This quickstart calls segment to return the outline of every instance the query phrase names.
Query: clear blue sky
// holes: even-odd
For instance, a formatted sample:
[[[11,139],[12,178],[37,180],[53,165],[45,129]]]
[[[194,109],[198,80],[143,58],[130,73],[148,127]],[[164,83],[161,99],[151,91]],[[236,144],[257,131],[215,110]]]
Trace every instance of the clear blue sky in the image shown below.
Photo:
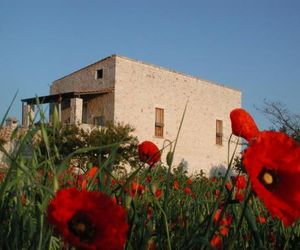
[[[20,90],[10,114],[21,118],[21,99],[49,93],[49,85],[55,80],[73,71],[113,54],[118,54],[162,66],[240,89],[243,94],[243,107],[252,113],[261,129],[266,129],[269,125],[267,121],[253,106],[262,106],[264,98],[270,101],[282,101],[293,113],[299,113],[300,101],[299,97],[300,89],[300,1],[258,0],[247,1],[237,0],[196,0],[192,1],[172,0],[167,1],[159,0],[98,1],[70,0],[31,1],[0,0],[0,117],[3,116],[15,92]]]

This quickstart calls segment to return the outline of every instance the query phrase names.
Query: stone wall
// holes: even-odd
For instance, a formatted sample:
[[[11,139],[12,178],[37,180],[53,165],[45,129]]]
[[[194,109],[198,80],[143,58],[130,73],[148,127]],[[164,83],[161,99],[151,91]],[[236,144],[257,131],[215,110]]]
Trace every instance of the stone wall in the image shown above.
[[[100,96],[88,100],[87,105],[87,111],[88,109],[87,118],[87,123],[92,124],[94,124],[94,121],[95,117],[103,116],[104,118],[105,123],[109,122],[113,122],[114,118],[114,91],[110,93],[104,94]]]
[[[136,129],[136,134],[140,141],[147,140],[153,141],[162,148],[164,139],[175,140],[184,109],[185,105],[188,101],[187,109],[178,142],[175,155],[175,165],[184,160],[188,163],[188,170],[190,173],[199,172],[202,168],[207,174],[212,167],[222,165],[226,165],[227,155],[227,142],[231,132],[231,128],[229,116],[230,111],[235,108],[241,106],[241,92],[237,90],[189,76],[159,67],[118,56],[117,55],[116,60],[115,101],[115,121],[119,121],[132,124]],[[158,138],[154,136],[155,112],[155,107],[164,109],[164,138]],[[216,145],[216,120],[223,120],[223,146]]]
[[[54,94],[72,92],[92,92],[114,87],[115,71],[115,57],[111,56],[77,71],[74,72],[64,77],[53,82],[50,89],[50,94]],[[87,96],[83,98],[83,107],[82,107],[84,122],[91,124],[94,124],[95,117],[103,116],[106,122],[112,122],[114,115],[114,95],[113,91],[108,93],[105,93],[98,96]],[[71,116],[74,112],[68,99],[68,105],[62,105],[61,116],[61,120],[63,123],[67,123],[71,121]],[[96,79],[96,70],[103,69],[103,79]],[[62,101],[67,103],[67,99]]]
[[[78,92],[95,91],[115,86],[114,85],[115,71],[115,57],[111,56],[93,64],[83,68],[68,75],[53,82],[50,89],[50,94],[54,94],[70,92]],[[103,79],[96,79],[96,70],[103,69]]]

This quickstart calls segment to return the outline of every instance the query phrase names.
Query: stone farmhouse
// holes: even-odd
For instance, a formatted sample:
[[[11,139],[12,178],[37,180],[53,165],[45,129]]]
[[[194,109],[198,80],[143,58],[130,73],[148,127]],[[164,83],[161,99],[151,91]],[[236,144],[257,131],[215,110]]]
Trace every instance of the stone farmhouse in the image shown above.
[[[233,109],[241,106],[241,92],[235,89],[154,65],[117,55],[112,55],[95,63],[78,70],[53,82],[50,89],[50,95],[38,97],[41,103],[51,103],[51,107],[57,104],[60,121],[64,123],[83,124],[90,124],[104,126],[109,122],[121,122],[130,124],[135,127],[135,133],[140,141],[151,140],[161,148],[166,139],[173,141],[176,137],[182,117],[186,103],[188,103],[174,158],[174,164],[184,163],[189,173],[199,173],[201,169],[208,173],[211,168],[225,164],[227,160],[227,144],[231,131],[229,113]],[[22,123],[24,127],[29,125],[29,114],[33,114],[36,98],[23,99],[23,112]],[[162,158],[163,162],[168,149],[166,149]]]

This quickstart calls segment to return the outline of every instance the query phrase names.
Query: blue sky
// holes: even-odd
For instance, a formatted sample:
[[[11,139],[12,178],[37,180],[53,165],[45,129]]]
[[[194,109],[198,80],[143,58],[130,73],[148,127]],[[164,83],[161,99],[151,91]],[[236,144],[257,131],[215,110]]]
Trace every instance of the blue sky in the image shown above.
[[[3,116],[15,92],[19,92],[10,114],[21,118],[21,99],[38,95],[47,95],[52,81],[80,68],[112,54],[118,54],[158,65],[240,89],[243,94],[243,107],[251,112],[261,129],[267,129],[269,124],[262,114],[257,111],[254,106],[263,106],[263,100],[283,102],[292,112],[299,114],[300,72],[300,1],[258,0],[247,1],[237,0],[218,0],[172,1],[156,0],[110,1],[76,0],[26,1],[0,0],[0,117]]]

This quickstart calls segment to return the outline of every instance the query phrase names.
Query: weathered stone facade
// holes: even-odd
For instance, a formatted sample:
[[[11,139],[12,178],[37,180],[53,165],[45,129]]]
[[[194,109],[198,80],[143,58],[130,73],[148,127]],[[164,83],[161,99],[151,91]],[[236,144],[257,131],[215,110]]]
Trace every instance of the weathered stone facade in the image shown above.
[[[173,141],[176,137],[185,106],[188,101],[187,108],[175,153],[174,164],[178,164],[184,160],[187,164],[189,173],[199,172],[202,168],[206,173],[213,167],[225,164],[227,159],[227,142],[231,132],[229,114],[232,109],[241,106],[241,92],[228,87],[153,65],[116,55],[113,55],[68,75],[54,82],[51,87],[51,95],[58,95],[71,92],[77,95],[70,100],[62,99],[60,109],[61,122],[87,123],[91,124],[111,122],[120,122],[132,124],[136,129],[135,133],[140,141],[147,140],[154,141],[161,149],[165,138]],[[163,110],[163,122],[157,122],[156,108]],[[163,136],[155,136],[155,125],[160,126]],[[165,159],[166,151],[162,157]],[[216,131],[218,125],[220,131]]]
[[[53,82],[50,89],[50,94],[57,94],[71,92],[88,93],[82,101],[83,102],[82,113],[82,123],[94,124],[96,117],[104,117],[106,122],[114,122],[114,96],[113,92],[115,81],[115,57],[111,56],[91,65],[77,71]],[[75,109],[72,111],[72,106],[69,102],[67,105],[62,105],[61,112],[61,121],[67,123],[71,121],[71,116],[74,116]],[[103,77],[98,79],[97,80],[96,74],[97,70],[103,70]],[[105,92],[102,94],[96,94],[101,90]]]
[[[153,141],[162,148],[164,139],[175,140],[186,103],[188,101],[187,111],[186,111],[175,154],[175,163],[179,163],[184,159],[188,164],[188,172],[199,172],[202,168],[206,173],[214,166],[218,166],[226,163],[227,157],[227,142],[231,132],[231,128],[229,114],[232,109],[241,106],[241,92],[237,90],[159,67],[117,56],[116,61],[115,102],[114,120],[132,124],[136,129],[136,133],[140,141],[147,140]],[[164,109],[164,138],[159,138],[154,135],[155,113],[155,108],[160,108]],[[222,145],[216,145],[216,120],[221,120],[223,124],[223,141]]]
[[[50,93],[52,94],[70,92],[74,91],[75,92],[84,92],[97,91],[100,89],[104,89],[114,87],[115,77],[115,63],[116,57],[112,56],[104,59],[98,62],[88,66],[68,75],[57,80],[53,82],[51,86]],[[96,79],[96,70],[103,69],[103,77],[99,79]]]

